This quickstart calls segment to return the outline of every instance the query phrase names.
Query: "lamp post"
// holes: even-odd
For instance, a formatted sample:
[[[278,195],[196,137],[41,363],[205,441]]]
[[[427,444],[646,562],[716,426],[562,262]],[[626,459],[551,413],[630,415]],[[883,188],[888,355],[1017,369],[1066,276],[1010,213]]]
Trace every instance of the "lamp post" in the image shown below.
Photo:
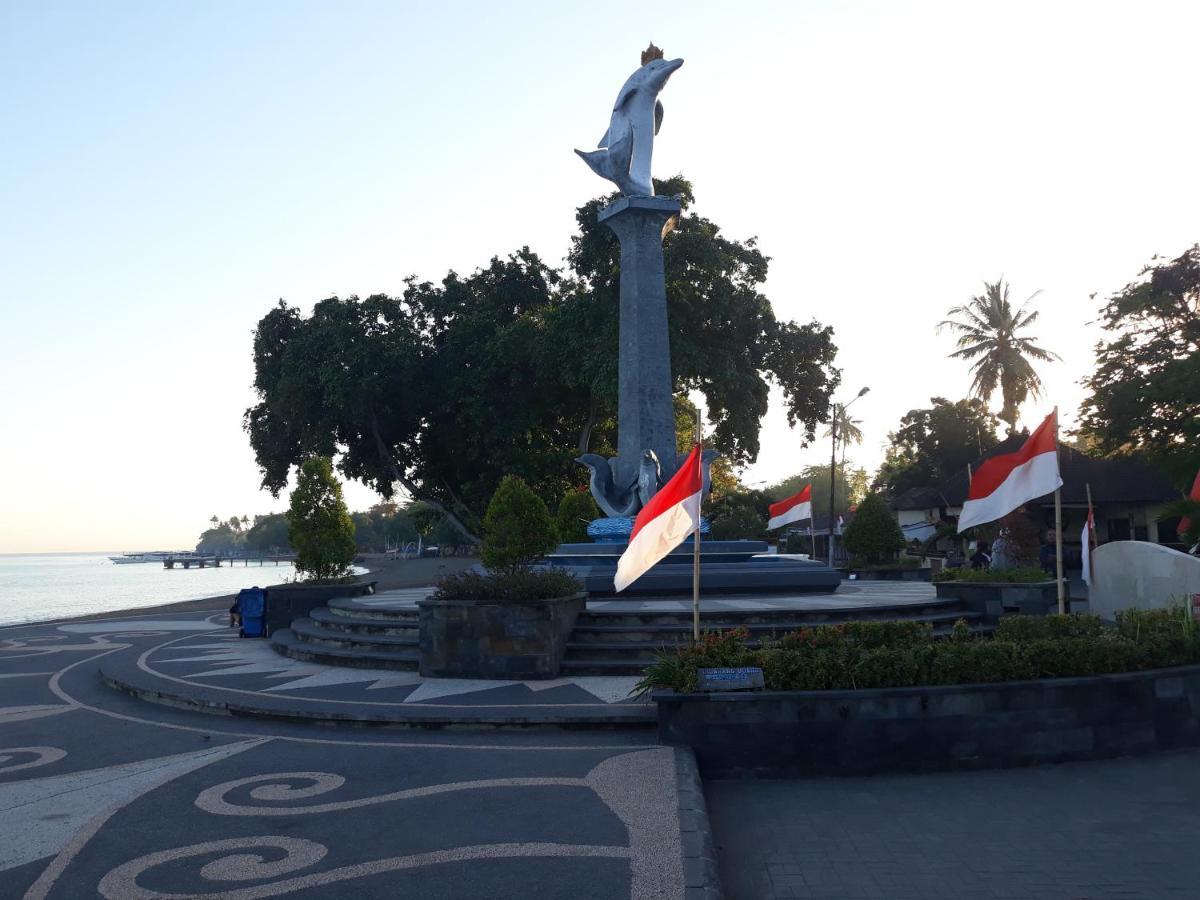
[[[831,437],[832,441],[831,458],[829,509],[828,553],[828,564],[832,569],[834,561],[834,526],[835,504],[837,429],[839,414],[835,404],[834,413],[831,419]],[[841,415],[845,415],[850,406],[869,391],[869,387],[863,387],[850,402],[841,407]]]

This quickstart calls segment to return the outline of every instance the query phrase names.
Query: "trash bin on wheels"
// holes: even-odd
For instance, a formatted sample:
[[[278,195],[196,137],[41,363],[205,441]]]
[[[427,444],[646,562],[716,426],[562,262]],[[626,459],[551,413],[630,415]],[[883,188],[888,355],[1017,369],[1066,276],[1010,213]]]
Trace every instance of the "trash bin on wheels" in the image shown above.
[[[257,587],[240,590],[238,597],[238,607],[241,619],[241,626],[239,632],[239,637],[268,637],[267,630],[265,623],[265,590]]]

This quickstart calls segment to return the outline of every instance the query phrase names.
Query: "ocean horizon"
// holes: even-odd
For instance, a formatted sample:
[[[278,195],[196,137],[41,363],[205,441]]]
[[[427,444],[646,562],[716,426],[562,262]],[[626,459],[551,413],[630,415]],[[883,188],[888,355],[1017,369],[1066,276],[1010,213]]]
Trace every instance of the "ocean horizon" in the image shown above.
[[[275,584],[295,578],[294,566],[289,562],[168,570],[160,563],[116,565],[108,558],[128,551],[105,552],[71,551],[35,553],[0,553],[0,626],[46,621],[123,610],[129,610],[232,594],[243,588]]]

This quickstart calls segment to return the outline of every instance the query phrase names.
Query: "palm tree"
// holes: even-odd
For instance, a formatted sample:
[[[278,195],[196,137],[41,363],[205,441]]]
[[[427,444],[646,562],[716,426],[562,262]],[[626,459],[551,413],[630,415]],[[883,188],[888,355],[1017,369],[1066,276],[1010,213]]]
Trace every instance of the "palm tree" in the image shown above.
[[[833,407],[833,420],[824,433],[824,437],[829,438],[834,435],[835,425],[837,440],[842,452],[842,463],[844,466],[846,449],[850,443],[858,445],[862,444],[864,437],[860,428],[861,420],[855,419],[849,416],[843,404],[835,403]]]
[[[958,334],[957,350],[949,356],[975,361],[971,368],[974,377],[971,392],[986,402],[999,386],[1003,407],[998,417],[1009,425],[1009,436],[1015,433],[1019,406],[1029,397],[1041,397],[1042,383],[1029,360],[1052,361],[1060,359],[1057,355],[1034,344],[1035,337],[1018,334],[1036,320],[1039,312],[1026,309],[1040,291],[1034,292],[1014,313],[1009,300],[1009,286],[1001,279],[994,284],[985,282],[985,293],[973,298],[966,304],[953,307],[937,328],[947,327]]]

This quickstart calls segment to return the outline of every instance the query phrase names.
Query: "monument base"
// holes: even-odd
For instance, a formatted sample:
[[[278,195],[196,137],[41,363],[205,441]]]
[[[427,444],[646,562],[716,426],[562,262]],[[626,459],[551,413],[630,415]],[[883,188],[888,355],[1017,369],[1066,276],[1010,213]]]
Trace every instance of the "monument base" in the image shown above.
[[[701,592],[706,593],[830,593],[837,589],[841,581],[841,574],[822,563],[789,555],[768,554],[766,541],[701,541]],[[569,570],[580,580],[591,597],[690,595],[693,587],[693,552],[690,542],[676,549],[619,595],[615,594],[613,582],[618,561],[626,546],[622,543],[596,543],[562,544],[546,558],[546,565]]]

